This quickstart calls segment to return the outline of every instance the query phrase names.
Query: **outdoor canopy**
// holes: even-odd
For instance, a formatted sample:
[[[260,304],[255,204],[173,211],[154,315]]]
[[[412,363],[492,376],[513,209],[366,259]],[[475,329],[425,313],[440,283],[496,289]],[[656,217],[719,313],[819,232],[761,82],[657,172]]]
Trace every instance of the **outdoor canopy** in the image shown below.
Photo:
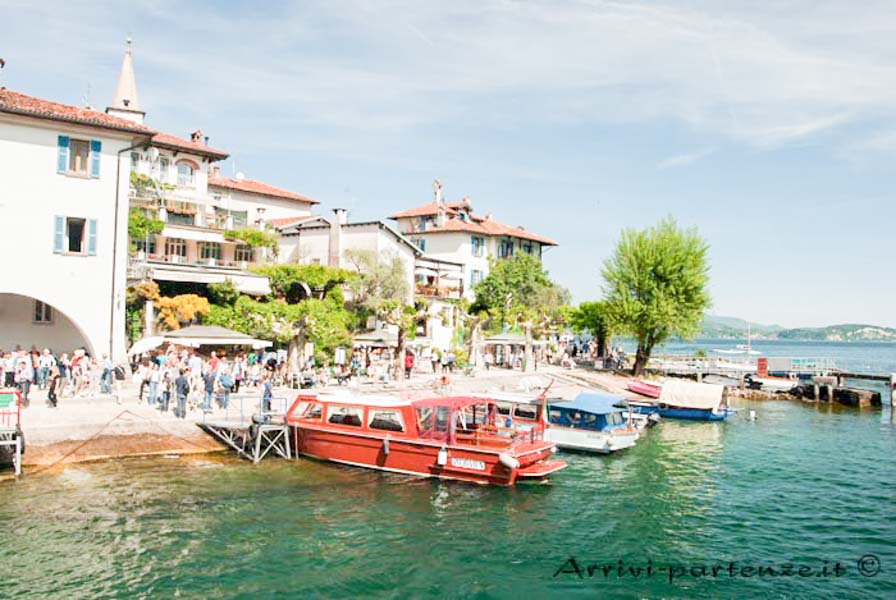
[[[183,346],[198,347],[212,345],[235,346],[250,346],[254,349],[270,347],[272,342],[257,339],[242,333],[217,326],[209,326],[195,325],[164,333],[164,335],[147,337],[137,341],[128,352],[129,355],[139,354],[157,347],[166,342]]]

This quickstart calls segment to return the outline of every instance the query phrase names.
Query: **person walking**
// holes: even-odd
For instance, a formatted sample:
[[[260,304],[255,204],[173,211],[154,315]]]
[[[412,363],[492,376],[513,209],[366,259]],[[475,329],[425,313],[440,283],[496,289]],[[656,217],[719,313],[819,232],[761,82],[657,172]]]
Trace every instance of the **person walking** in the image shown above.
[[[190,390],[190,386],[185,369],[181,368],[178,376],[175,381],[175,391],[177,399],[177,404],[175,410],[175,417],[182,419],[185,419],[187,396]]]
[[[223,393],[222,408],[227,409],[229,405],[229,399],[233,382],[232,377],[228,369],[224,367],[218,378],[219,384]]]
[[[20,361],[17,366],[16,381],[21,395],[23,406],[27,408],[30,402],[29,395],[32,383],[34,379],[34,371],[30,357],[26,357],[24,361]]]
[[[263,413],[271,413],[272,387],[271,378],[266,375],[263,380],[263,386],[262,409]]]
[[[171,368],[166,367],[162,373],[160,382],[161,392],[161,403],[159,409],[162,412],[167,412],[169,407],[170,398],[172,389],[172,385]]]
[[[148,368],[148,383],[149,387],[148,402],[149,406],[154,406],[158,403],[159,386],[161,379],[161,375],[158,363],[152,360]]]
[[[55,365],[55,358],[51,355],[50,350],[45,348],[38,359],[38,377],[37,381],[39,389],[44,389],[47,387],[50,368]]]
[[[49,368],[47,384],[47,406],[54,408],[57,407],[58,402],[57,393],[61,379],[60,370],[55,364]]]
[[[438,348],[432,348],[430,359],[432,367],[432,370],[434,374],[438,373],[438,369],[440,362],[440,354]]]
[[[406,350],[405,355],[404,365],[405,373],[405,379],[410,379],[411,375],[414,365],[414,354],[411,352]]]

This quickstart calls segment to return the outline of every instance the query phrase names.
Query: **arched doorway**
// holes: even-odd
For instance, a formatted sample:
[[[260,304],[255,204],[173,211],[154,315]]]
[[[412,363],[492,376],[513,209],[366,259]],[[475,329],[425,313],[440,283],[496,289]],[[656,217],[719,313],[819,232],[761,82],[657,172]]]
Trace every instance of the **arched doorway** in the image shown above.
[[[82,330],[67,316],[53,306],[29,296],[9,293],[0,293],[0,349],[7,350],[18,347],[24,350],[48,348],[59,354],[82,348],[95,357],[95,350]]]

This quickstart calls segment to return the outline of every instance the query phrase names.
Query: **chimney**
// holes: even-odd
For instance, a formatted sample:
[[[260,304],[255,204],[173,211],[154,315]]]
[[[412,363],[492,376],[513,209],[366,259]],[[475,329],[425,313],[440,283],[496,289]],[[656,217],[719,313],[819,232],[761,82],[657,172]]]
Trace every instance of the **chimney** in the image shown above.
[[[489,210],[484,216],[484,218],[486,221],[490,221],[492,218],[492,214]]]
[[[437,212],[436,221],[436,227],[440,228],[445,226],[446,218],[446,212],[443,206],[440,205]]]
[[[196,130],[190,134],[190,138],[191,142],[196,143],[201,143],[202,135],[201,131],[200,130]]]
[[[342,246],[342,226],[347,223],[347,210],[338,208],[333,210],[333,217],[330,224],[328,256],[328,266],[338,268],[340,267]]]
[[[216,178],[220,177],[220,167],[218,166],[212,166],[210,175]]]
[[[209,136],[204,136],[203,138],[205,147],[206,146],[208,146]]]

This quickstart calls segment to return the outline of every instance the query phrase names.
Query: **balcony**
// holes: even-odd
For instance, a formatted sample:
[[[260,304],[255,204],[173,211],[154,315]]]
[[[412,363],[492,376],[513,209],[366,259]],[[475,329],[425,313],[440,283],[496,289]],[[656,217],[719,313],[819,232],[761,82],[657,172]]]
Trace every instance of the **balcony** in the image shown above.
[[[127,274],[130,283],[148,278],[160,281],[207,283],[220,283],[228,280],[232,281],[238,290],[255,295],[267,294],[271,292],[268,278],[248,272],[249,266],[256,263],[248,261],[232,261],[210,258],[191,260],[184,256],[176,254],[147,254],[138,250],[129,260]]]

